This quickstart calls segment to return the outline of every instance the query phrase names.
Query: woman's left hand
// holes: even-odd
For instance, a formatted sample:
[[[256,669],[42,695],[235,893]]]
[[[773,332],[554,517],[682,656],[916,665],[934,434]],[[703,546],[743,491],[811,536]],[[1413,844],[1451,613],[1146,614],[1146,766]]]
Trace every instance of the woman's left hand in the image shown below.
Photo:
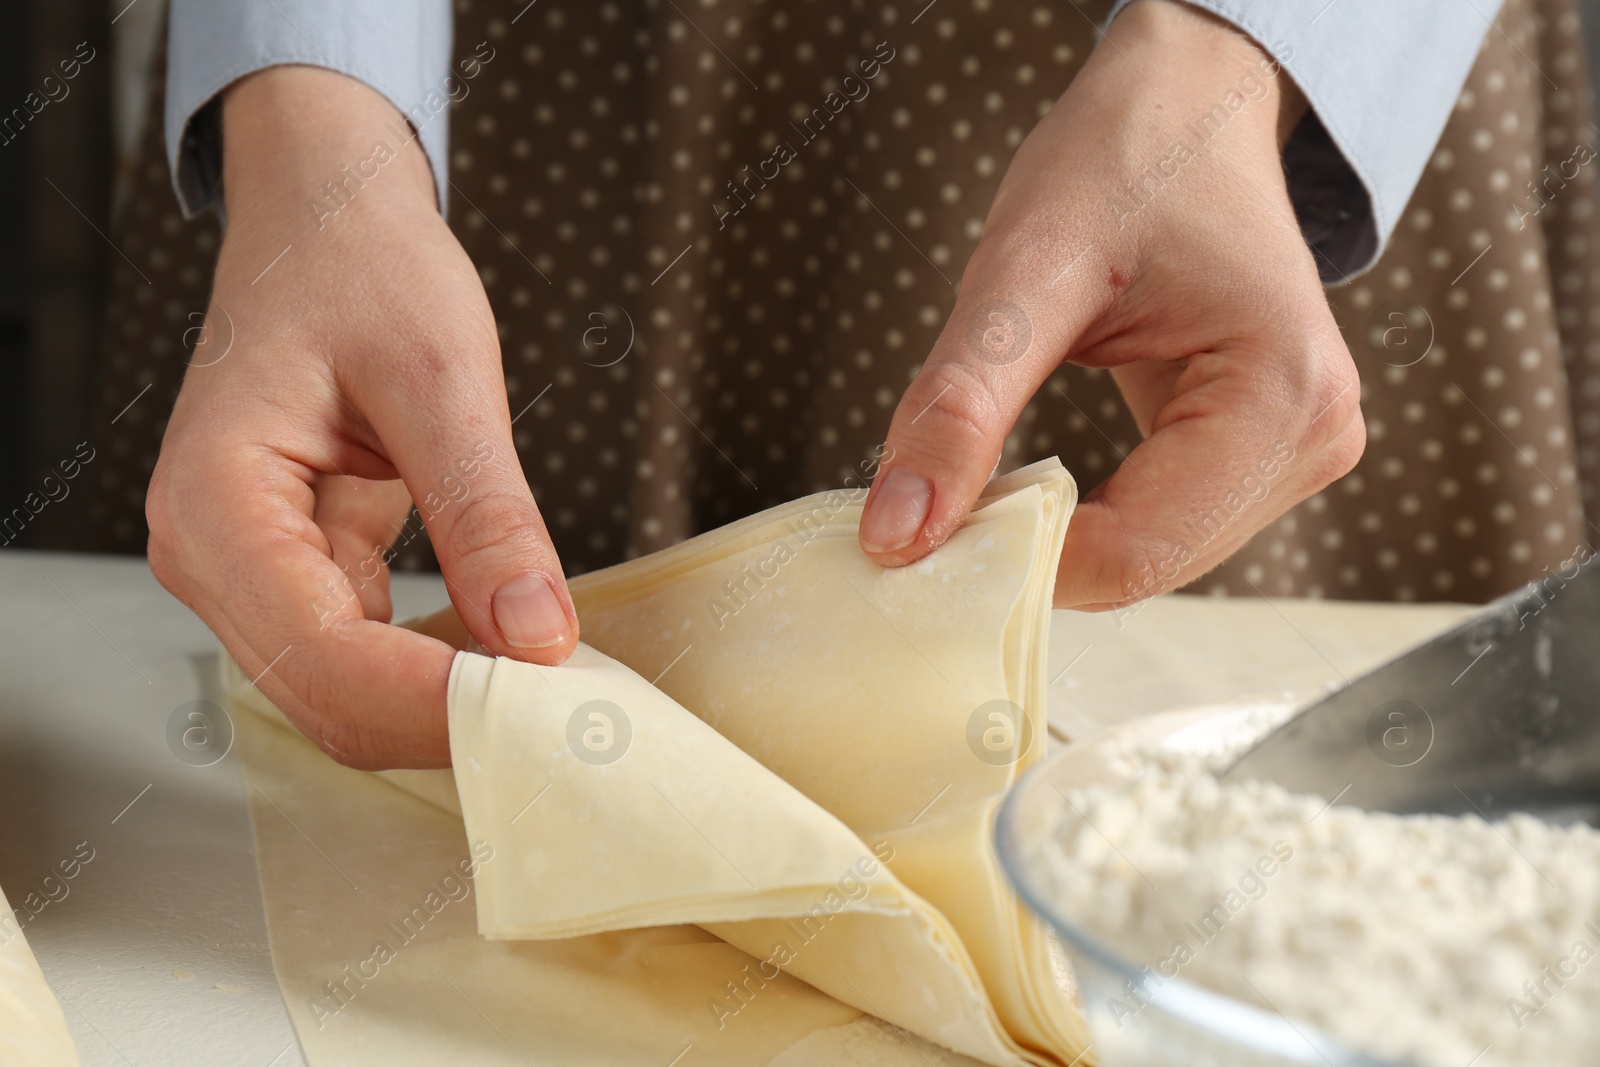
[[[1107,481],[1086,495],[1070,525],[1056,588],[1056,606],[1104,610],[1185,584],[1216,565],[1283,512],[1350,470],[1365,447],[1356,370],[1332,316],[1290,203],[1280,158],[1281,141],[1305,106],[1274,60],[1258,44],[1205,13],[1172,0],[1139,0],[1122,12],[1071,87],[1021,146],[1001,185],[948,324],[893,415],[884,464],[872,488],[861,530],[862,549],[882,564],[899,566],[921,558],[957,531],[1000,459],[1002,444],[1025,404],[1063,362],[1110,368],[1145,437]]]

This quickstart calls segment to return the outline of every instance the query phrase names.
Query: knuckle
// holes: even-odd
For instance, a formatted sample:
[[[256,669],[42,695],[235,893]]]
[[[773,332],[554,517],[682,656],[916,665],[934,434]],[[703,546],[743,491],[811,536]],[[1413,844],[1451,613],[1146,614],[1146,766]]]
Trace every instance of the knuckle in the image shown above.
[[[461,400],[486,388],[505,390],[497,336],[491,331],[486,333],[470,323],[461,322],[461,316],[451,315],[442,320],[415,323],[399,364],[402,390],[413,396]],[[383,364],[382,373],[389,373],[394,364]]]
[[[317,732],[311,736],[319,749],[336,763],[354,769],[366,769],[371,762],[363,753],[360,739],[356,731],[347,724],[328,721],[318,724]]]
[[[1340,437],[1351,422],[1360,422],[1360,381],[1354,366],[1347,361],[1344,365],[1335,369],[1322,384],[1317,398],[1320,410],[1325,410],[1330,438]]]
[[[432,391],[441,383],[460,373],[458,360],[452,361],[439,346],[425,341],[418,341],[412,345],[406,355],[405,372],[407,383],[421,390]]]
[[[972,368],[954,361],[943,361],[929,366],[915,380],[902,399],[897,416],[904,419],[904,433],[921,436],[927,442],[940,442],[940,452],[962,454],[989,443],[996,437],[1000,419],[1000,406],[990,382]]]
[[[167,481],[158,470],[147,488],[145,503],[145,514],[149,535],[147,546],[147,558],[150,569],[163,588],[175,593],[182,578],[177,520],[178,508],[174,505]]]
[[[1359,460],[1365,449],[1366,430],[1361,408],[1361,393],[1359,375],[1346,353],[1319,378],[1311,392],[1309,420],[1304,430],[1302,445],[1309,458],[1307,465],[1308,475],[1320,488],[1349,472]]]
[[[1334,446],[1333,457],[1338,470],[1334,477],[1341,477],[1351,471],[1357,464],[1364,454],[1367,438],[1365,421],[1359,416],[1352,420],[1345,434]]]
[[[531,533],[538,528],[535,505],[520,495],[503,489],[496,489],[470,495],[463,500],[450,520],[444,537],[448,553],[459,562],[464,563],[500,554],[510,548],[530,545],[536,539]]]
[[[147,487],[145,498],[145,516],[152,542],[158,541],[164,544],[171,540],[174,529],[174,509],[171,503],[168,479],[158,465]]]
[[[180,572],[165,542],[161,540],[152,532],[147,548],[147,560],[149,568],[159,584],[170,592],[175,592],[180,578]]]
[[[1358,416],[1348,423],[1341,434],[1320,451],[1311,465],[1310,475],[1315,487],[1313,491],[1320,490],[1353,470],[1364,453],[1366,441],[1366,430],[1364,421]]]
[[[320,672],[312,672],[282,686],[282,700],[277,693],[268,694],[285,712],[298,729],[325,754],[341,765],[359,768],[364,756],[363,733],[356,725],[329,713],[328,709],[340,706],[339,683]]]
[[[1295,391],[1304,398],[1307,422],[1304,428],[1305,444],[1309,447],[1320,447],[1341,438],[1350,422],[1360,419],[1361,382],[1354,363],[1347,350],[1341,345],[1334,351],[1304,364]]]
[[[1181,584],[1180,576],[1194,559],[1194,552],[1183,543],[1140,537],[1124,539],[1118,550],[1102,561],[1100,580],[1096,587],[1103,590],[1104,602],[1116,605],[1132,603],[1169,591]]]
[[[1035,211],[1019,210],[1013,206],[997,202],[994,218],[987,226],[973,257],[982,264],[994,264],[1004,269],[1020,264],[1065,262],[1074,256],[1074,228],[1070,222]]]

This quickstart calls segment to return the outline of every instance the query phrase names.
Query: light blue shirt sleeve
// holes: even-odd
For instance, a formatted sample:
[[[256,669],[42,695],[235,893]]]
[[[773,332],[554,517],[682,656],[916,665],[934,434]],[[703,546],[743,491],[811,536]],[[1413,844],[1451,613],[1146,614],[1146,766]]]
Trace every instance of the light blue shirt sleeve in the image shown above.
[[[448,0],[171,0],[165,126],[166,147],[175,190],[186,216],[221,203],[222,161],[219,93],[244,75],[275,65],[302,64],[333,69],[365,83],[389,99],[415,128],[432,167],[442,212],[446,204],[448,149],[448,103],[454,89],[450,64],[453,20]]]
[[[1341,282],[1371,266],[1382,252],[1436,144],[1502,0],[1188,0],[1239,28],[1275,57],[1304,93],[1311,110],[1285,147],[1284,157],[1292,202],[1325,284]],[[1118,0],[1109,18],[1113,18],[1132,0]]]

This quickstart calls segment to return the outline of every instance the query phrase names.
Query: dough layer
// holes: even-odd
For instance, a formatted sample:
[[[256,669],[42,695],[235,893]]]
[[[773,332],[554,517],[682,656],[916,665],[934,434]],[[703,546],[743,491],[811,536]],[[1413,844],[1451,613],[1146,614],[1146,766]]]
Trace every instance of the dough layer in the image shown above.
[[[878,568],[855,543],[864,494],[841,491],[800,499],[658,553],[571,582],[587,645],[559,669],[459,652],[449,683],[453,772],[383,772],[389,782],[463,819],[466,841],[495,855],[475,871],[477,930],[496,943],[574,945],[625,931],[695,923],[745,960],[704,998],[702,1010],[722,1033],[756,1003],[772,1004],[767,987],[798,979],[844,1011],[878,1016],[894,1027],[989,1064],[1072,1064],[1087,1041],[1062,969],[1053,963],[1045,932],[1009,890],[992,849],[992,819],[1007,788],[1044,754],[1044,660],[1051,590],[1075,487],[1053,460],[994,481],[963,528],[929,558],[905,569]],[[415,626],[464,648],[460,620],[441,612]]]

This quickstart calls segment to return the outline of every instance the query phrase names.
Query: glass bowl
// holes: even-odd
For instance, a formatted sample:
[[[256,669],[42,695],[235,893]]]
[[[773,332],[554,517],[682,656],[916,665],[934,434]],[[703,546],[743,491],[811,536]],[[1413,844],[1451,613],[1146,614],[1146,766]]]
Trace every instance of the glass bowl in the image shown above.
[[[1286,1067],[1290,1065],[1321,1065],[1325,1067],[1404,1067],[1360,1052],[1308,1025],[1179,978],[1168,979],[1136,964],[1051,901],[1050,882],[1036,858],[1038,847],[1050,836],[1066,804],[1064,794],[1087,785],[1113,783],[1125,777],[1116,770],[1117,752],[1102,738],[1058,750],[1022,778],[1003,803],[996,822],[996,842],[1000,863],[1019,896],[1047,925],[1071,965],[1092,1045],[1089,1055],[1102,1067]],[[1172,713],[1141,722],[1132,738],[1153,737],[1218,714],[1219,708]]]

